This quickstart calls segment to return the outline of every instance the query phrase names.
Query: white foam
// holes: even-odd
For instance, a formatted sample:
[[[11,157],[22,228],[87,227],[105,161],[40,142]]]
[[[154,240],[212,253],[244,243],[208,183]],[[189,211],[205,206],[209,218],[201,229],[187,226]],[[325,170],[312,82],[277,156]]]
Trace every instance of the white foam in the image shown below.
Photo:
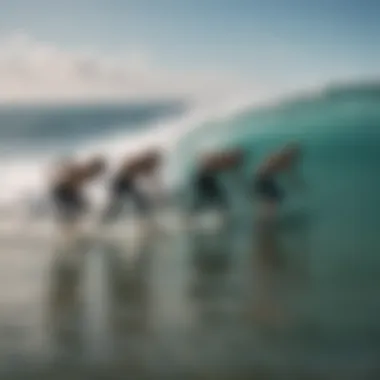
[[[223,121],[223,119],[229,118],[254,104],[249,97],[234,97],[222,103],[197,104],[184,115],[174,120],[162,120],[139,133],[122,133],[86,143],[77,150],[78,157],[86,157],[98,152],[102,154],[109,160],[111,170],[121,158],[145,148],[153,146],[160,148],[167,156],[167,166],[163,173],[164,181],[169,187],[174,186],[176,179],[176,175],[171,164],[171,154],[181,138],[191,131],[210,121]],[[17,208],[35,202],[44,197],[47,186],[47,176],[49,167],[54,162],[55,158],[51,153],[43,156],[16,157],[8,160],[0,165],[0,175],[2,182],[0,189],[0,210],[10,206]],[[100,201],[104,199],[104,186],[98,184],[89,189],[91,195]]]

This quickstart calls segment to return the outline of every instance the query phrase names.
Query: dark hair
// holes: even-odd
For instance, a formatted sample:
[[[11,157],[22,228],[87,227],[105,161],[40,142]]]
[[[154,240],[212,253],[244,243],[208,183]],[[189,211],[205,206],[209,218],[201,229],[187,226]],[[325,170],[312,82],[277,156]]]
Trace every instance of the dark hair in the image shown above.
[[[101,172],[106,169],[106,161],[103,157],[99,156],[95,156],[89,163],[90,172],[95,173]]]

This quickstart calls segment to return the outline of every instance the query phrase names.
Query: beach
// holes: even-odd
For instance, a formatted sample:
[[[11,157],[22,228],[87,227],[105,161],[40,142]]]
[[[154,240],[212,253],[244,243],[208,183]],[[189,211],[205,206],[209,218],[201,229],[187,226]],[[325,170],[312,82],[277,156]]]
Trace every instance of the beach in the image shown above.
[[[316,98],[304,102],[264,109],[233,110],[219,114],[215,110],[207,115],[183,115],[179,118],[148,120],[140,126],[141,134],[131,133],[129,125],[117,126],[118,138],[94,138],[93,133],[79,141],[75,133],[64,139],[47,145],[40,138],[38,129],[32,147],[4,155],[0,171],[7,180],[2,189],[2,204],[8,208],[1,214],[0,233],[1,288],[0,329],[1,334],[0,366],[1,378],[80,378],[93,377],[148,379],[164,378],[273,379],[294,378],[377,379],[380,342],[378,289],[379,285],[379,214],[376,208],[380,185],[376,176],[379,162],[377,122],[380,118],[376,98],[366,93],[353,102],[352,97]],[[179,193],[186,194],[199,150],[207,142],[216,148],[241,147],[248,151],[244,171],[248,184],[256,166],[270,151],[295,138],[302,143],[304,153],[302,169],[309,190],[289,192],[280,213],[275,235],[261,236],[257,224],[258,208],[248,189],[240,189],[234,178],[225,177],[226,188],[232,200],[233,216],[229,224],[217,228],[195,223],[196,228],[187,228],[182,219],[183,203],[176,203],[171,211],[178,214],[169,222],[158,212],[158,223],[165,227],[147,236],[136,232],[139,223],[132,213],[122,219],[115,235],[100,231],[95,239],[85,235],[74,244],[55,237],[56,226],[48,216],[30,213],[30,194],[44,198],[44,165],[55,157],[50,151],[89,153],[100,151],[117,162],[117,157],[132,146],[138,148],[156,141],[165,145],[167,156],[166,177]],[[20,134],[18,146],[27,146],[27,140]]]
[[[2,313],[1,366],[2,378],[59,378],[67,376],[77,379],[101,374],[113,379],[132,377],[138,379],[202,378],[245,379],[255,377],[274,379],[295,376],[307,379],[310,374],[318,378],[355,378],[363,369],[377,371],[376,349],[377,320],[373,318],[378,307],[373,287],[351,283],[351,288],[323,281],[315,263],[310,262],[312,253],[303,228],[295,227],[278,235],[278,240],[263,245],[252,231],[243,232],[241,226],[231,224],[227,227],[152,233],[139,241],[121,236],[110,240],[80,238],[65,244],[60,240],[35,239],[28,243],[27,238],[10,240],[2,252]],[[262,260],[264,254],[273,256],[273,261]],[[374,330],[369,334],[371,316]]]

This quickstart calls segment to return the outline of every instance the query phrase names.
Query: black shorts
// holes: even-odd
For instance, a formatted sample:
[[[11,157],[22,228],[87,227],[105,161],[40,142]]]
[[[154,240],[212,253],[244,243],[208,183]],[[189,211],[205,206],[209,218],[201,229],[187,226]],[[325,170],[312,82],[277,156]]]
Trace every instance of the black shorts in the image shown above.
[[[269,176],[258,176],[255,181],[254,188],[255,194],[262,200],[278,202],[282,200],[284,196],[283,192],[273,178]]]
[[[121,179],[116,179],[112,185],[112,189],[111,189],[113,200],[117,202],[122,201],[125,199],[130,198],[134,203],[140,213],[144,213],[150,208],[150,204],[146,196],[137,189],[135,184],[133,180],[128,178]]]
[[[113,181],[111,188],[111,192],[114,198],[115,197],[122,197],[131,192],[133,188],[133,181],[129,179],[123,178],[122,179],[118,178]]]
[[[70,220],[77,217],[86,210],[86,206],[85,201],[79,192],[65,185],[61,185],[54,188],[52,192],[52,196],[55,207],[57,212],[60,219]]]
[[[209,173],[200,173],[195,177],[194,184],[195,198],[193,206],[196,209],[209,206],[227,207],[227,198],[223,187],[219,181],[215,174]]]

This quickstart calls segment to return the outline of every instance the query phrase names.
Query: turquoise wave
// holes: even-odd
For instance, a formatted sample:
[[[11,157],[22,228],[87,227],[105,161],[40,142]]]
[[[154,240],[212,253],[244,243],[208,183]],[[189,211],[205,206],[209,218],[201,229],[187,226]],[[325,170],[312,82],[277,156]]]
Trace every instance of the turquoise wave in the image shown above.
[[[379,210],[380,190],[380,86],[369,88],[355,88],[333,89],[315,96],[286,102],[263,109],[250,110],[220,122],[206,124],[186,136],[178,147],[178,157],[182,158],[183,171],[189,178],[194,165],[194,158],[202,146],[221,147],[240,147],[247,150],[249,159],[245,168],[247,179],[251,178],[254,170],[263,158],[272,151],[290,140],[300,141],[304,149],[303,171],[310,190],[304,195],[289,192],[282,215],[286,232],[281,236],[290,258],[293,248],[308,260],[313,291],[310,301],[311,318],[320,334],[329,330],[331,340],[355,351],[355,347],[380,348],[380,326],[378,319],[380,312],[380,304],[377,300],[376,289],[380,288],[380,214]],[[253,217],[256,211],[254,206],[247,208]],[[295,241],[303,243],[297,247]]]

